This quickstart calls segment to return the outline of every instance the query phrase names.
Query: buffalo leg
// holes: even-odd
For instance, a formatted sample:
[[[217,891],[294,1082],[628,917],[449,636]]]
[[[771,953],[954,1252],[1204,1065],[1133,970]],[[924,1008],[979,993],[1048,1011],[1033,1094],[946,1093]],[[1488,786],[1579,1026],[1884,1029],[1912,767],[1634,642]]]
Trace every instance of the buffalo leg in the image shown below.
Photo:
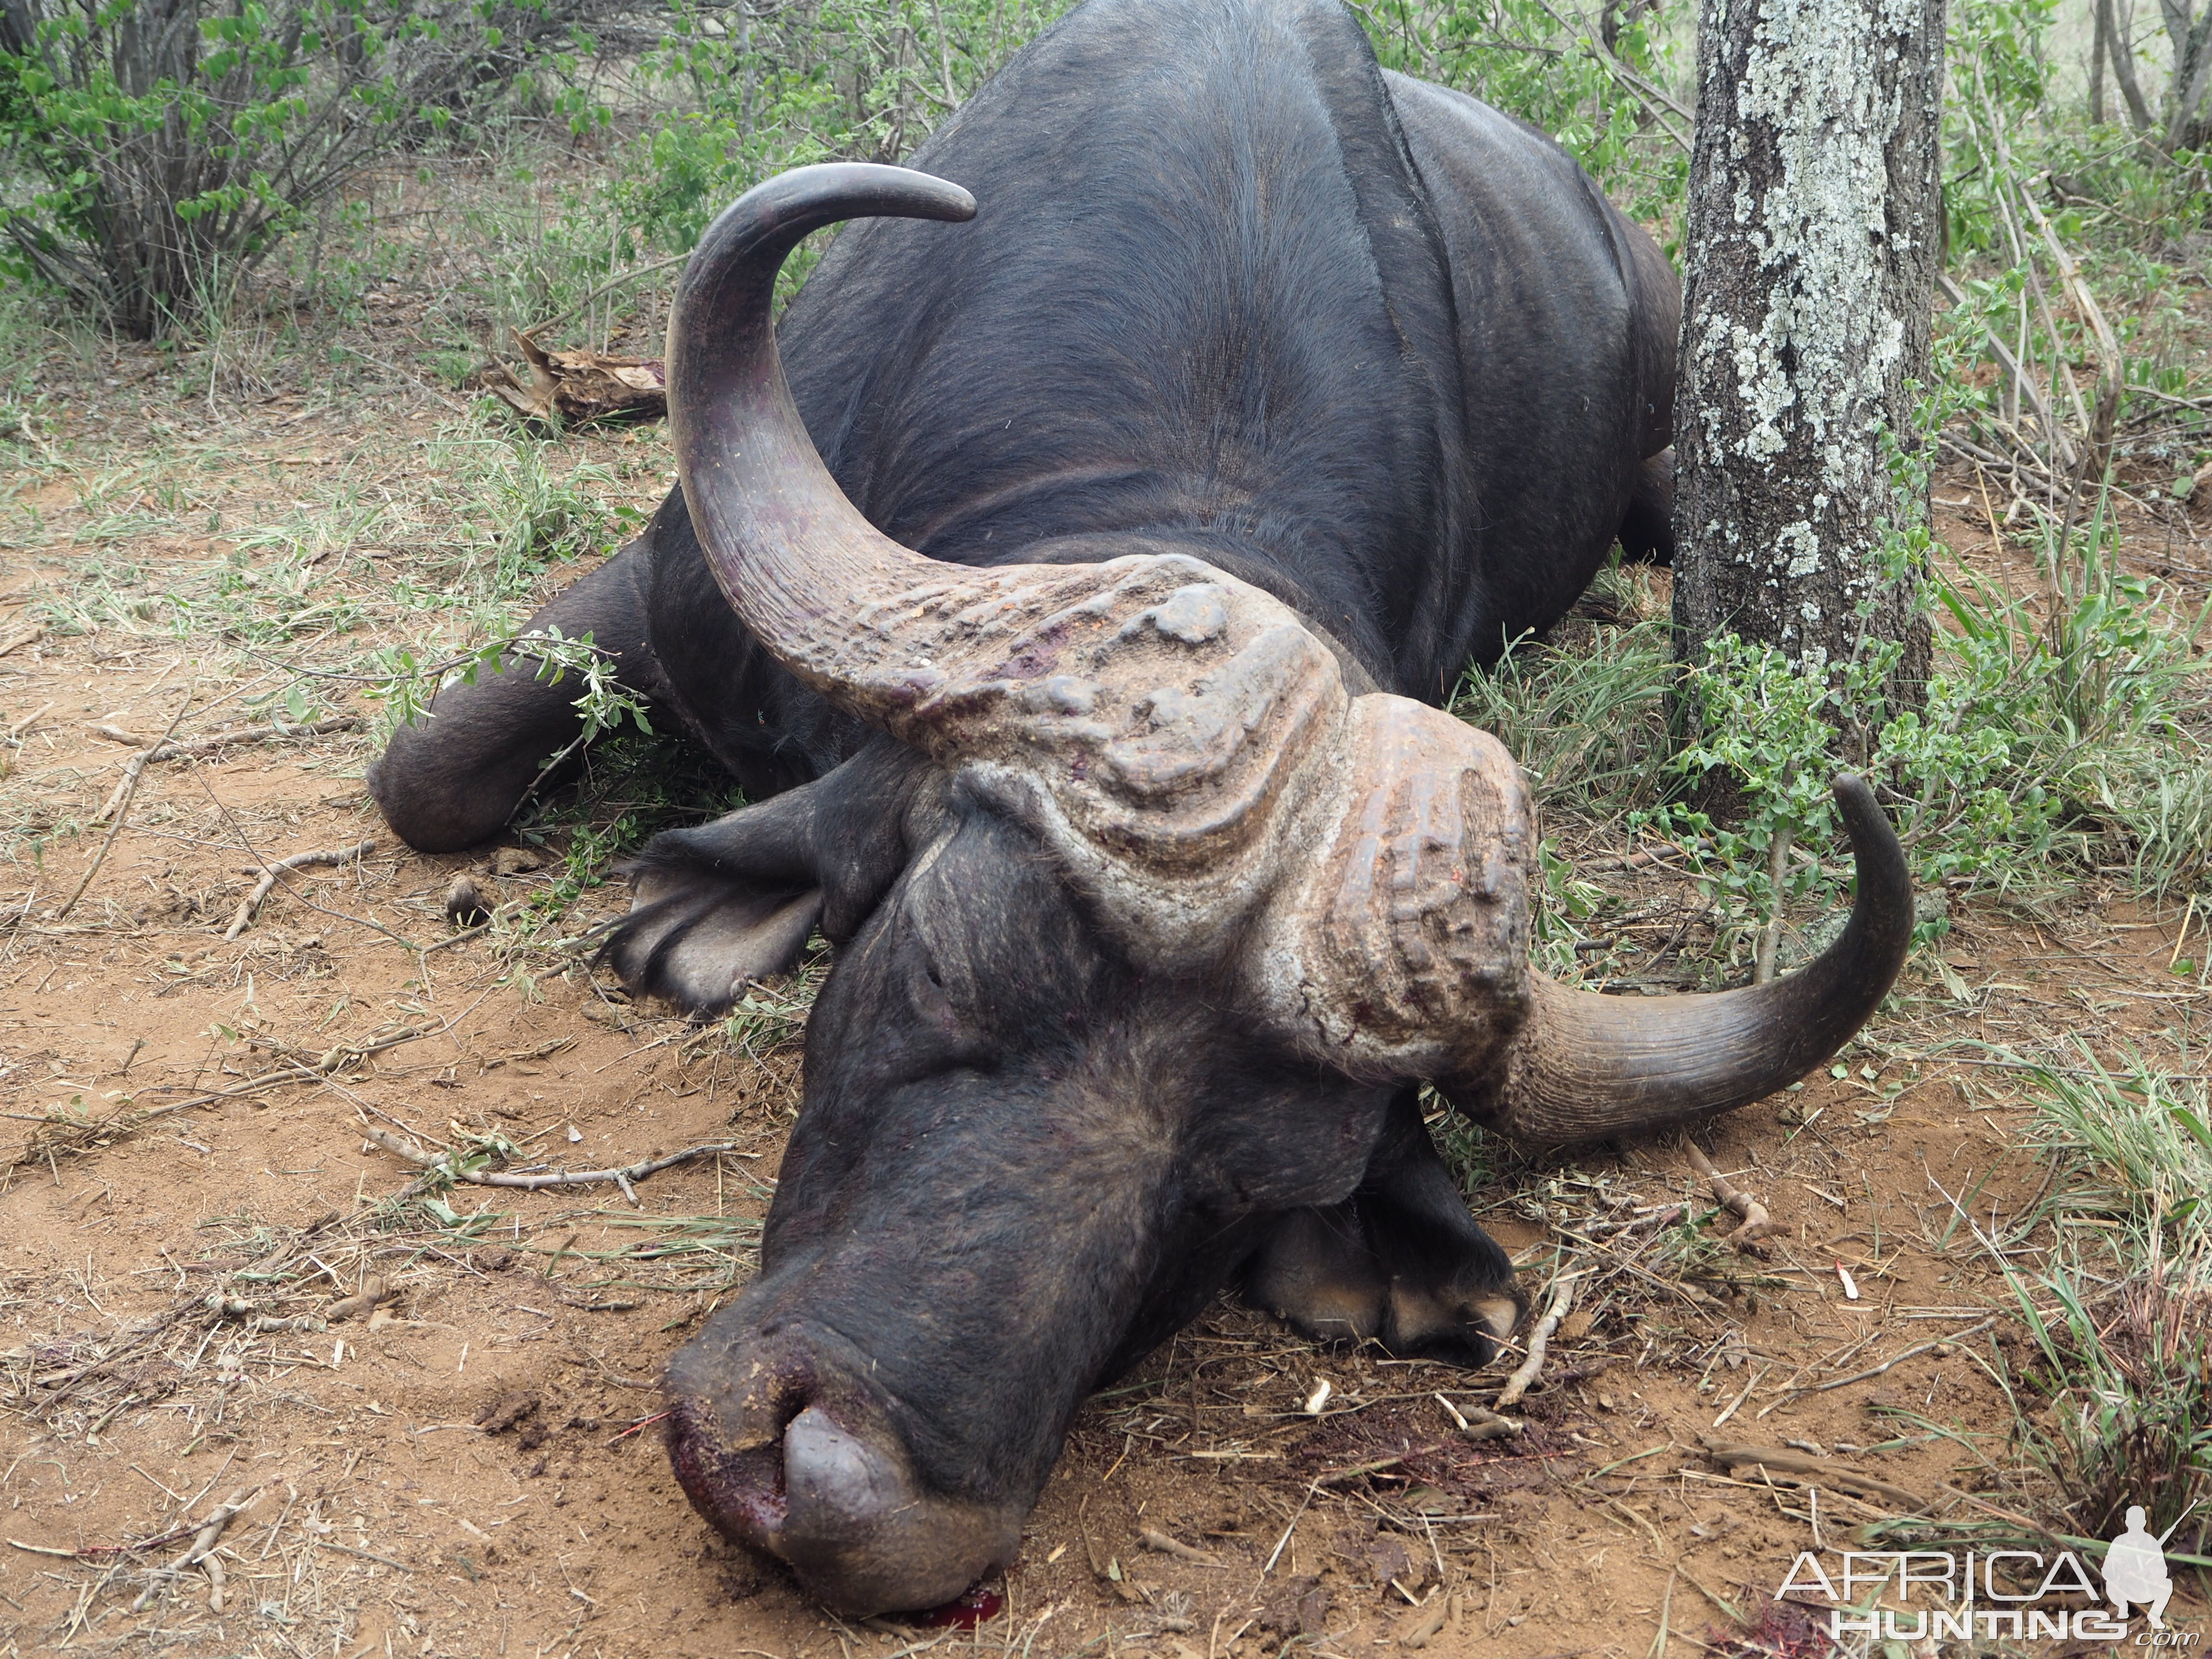
[[[388,749],[368,770],[368,787],[394,830],[412,847],[427,853],[459,850],[489,839],[506,824],[551,757],[575,741],[582,729],[574,674],[554,684],[537,678],[538,659],[519,653],[506,659],[504,672],[480,674],[476,684],[448,685],[437,693],[425,718],[396,731]],[[556,629],[571,640],[590,634],[595,645],[615,656],[617,679],[647,696],[658,680],[647,639],[646,580],[650,549],[642,538],[562,592],[531,618],[527,629]]]
[[[1327,1340],[1376,1340],[1396,1355],[1429,1357],[1472,1366],[1484,1365],[1520,1322],[1525,1305],[1505,1253],[1475,1223],[1421,1120],[1417,1092],[1407,1090],[1393,1102],[1383,1134],[1358,1188],[1345,1203],[1286,1214],[1246,1269],[1245,1296],[1312,1337]]]

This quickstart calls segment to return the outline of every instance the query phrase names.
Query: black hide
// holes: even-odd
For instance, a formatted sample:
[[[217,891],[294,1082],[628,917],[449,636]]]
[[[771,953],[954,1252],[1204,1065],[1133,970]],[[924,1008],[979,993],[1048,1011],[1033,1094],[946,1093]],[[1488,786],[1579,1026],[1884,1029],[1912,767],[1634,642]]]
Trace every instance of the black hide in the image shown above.
[[[782,320],[778,337],[794,400],[840,486],[879,528],[927,556],[968,564],[1053,561],[1055,540],[1133,532],[1170,540],[1290,602],[1355,656],[1381,688],[1438,702],[1462,672],[1562,616],[1621,536],[1632,554],[1664,554],[1671,467],[1643,465],[1669,443],[1679,288],[1657,249],[1552,141],[1473,99],[1379,70],[1355,21],[1332,0],[1092,0],[1018,57],[917,152],[912,164],[968,187],[980,209],[968,225],[878,219],[845,226]],[[624,649],[624,672],[760,795],[821,774],[866,736],[783,674],[732,615],[705,563],[680,492],[671,492],[616,579],[644,595],[643,641],[628,609],[600,634]],[[448,691],[429,725],[404,732],[371,781],[396,829],[426,850],[465,846],[497,831],[558,734],[532,731],[528,761],[476,771],[520,717]],[[568,694],[512,692],[557,727]],[[548,608],[571,635],[586,617]]]

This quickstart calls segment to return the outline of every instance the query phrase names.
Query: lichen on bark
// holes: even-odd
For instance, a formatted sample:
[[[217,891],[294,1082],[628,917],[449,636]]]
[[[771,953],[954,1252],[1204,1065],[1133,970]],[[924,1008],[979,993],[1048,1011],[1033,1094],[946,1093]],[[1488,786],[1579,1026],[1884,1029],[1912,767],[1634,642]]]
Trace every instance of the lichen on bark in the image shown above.
[[[1885,526],[1927,502],[1899,501],[1885,437],[1914,447],[1913,383],[1927,372],[1930,298],[1941,242],[1937,182],[1944,0],[1702,0],[1698,120],[1690,181],[1686,294],[1678,398],[1675,627],[1686,658],[1719,632],[1778,647],[1801,668],[1848,659],[1868,637],[1905,644],[1893,694],[1910,702],[1926,673],[1929,631],[1911,579],[1885,556]]]

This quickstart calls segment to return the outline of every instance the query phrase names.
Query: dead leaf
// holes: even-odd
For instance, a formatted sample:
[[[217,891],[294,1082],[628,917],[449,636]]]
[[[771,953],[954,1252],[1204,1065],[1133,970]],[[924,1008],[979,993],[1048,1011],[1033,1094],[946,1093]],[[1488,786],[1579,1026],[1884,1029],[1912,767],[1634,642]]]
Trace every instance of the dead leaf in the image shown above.
[[[538,345],[527,331],[517,331],[514,337],[529,368],[526,384],[503,364],[494,363],[479,374],[479,384],[526,418],[573,426],[601,420],[648,421],[663,417],[666,412],[665,370],[661,362],[613,356],[590,349],[549,351]]]

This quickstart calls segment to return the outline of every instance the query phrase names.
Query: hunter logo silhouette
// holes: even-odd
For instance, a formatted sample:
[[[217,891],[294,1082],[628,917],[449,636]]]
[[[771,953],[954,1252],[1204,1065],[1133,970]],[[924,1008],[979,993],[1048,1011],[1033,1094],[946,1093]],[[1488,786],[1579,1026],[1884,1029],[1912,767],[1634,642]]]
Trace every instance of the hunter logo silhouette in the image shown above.
[[[2120,1620],[2129,1618],[2130,1602],[2144,1606],[2152,1630],[2164,1631],[2163,1612],[2172,1593],[2162,1547],[2185,1518],[2189,1510],[2162,1534],[2154,1536],[2146,1529],[2147,1511],[2141,1506],[2131,1506],[2126,1512],[2126,1530],[2112,1540],[2102,1566],[2108,1598]]]

